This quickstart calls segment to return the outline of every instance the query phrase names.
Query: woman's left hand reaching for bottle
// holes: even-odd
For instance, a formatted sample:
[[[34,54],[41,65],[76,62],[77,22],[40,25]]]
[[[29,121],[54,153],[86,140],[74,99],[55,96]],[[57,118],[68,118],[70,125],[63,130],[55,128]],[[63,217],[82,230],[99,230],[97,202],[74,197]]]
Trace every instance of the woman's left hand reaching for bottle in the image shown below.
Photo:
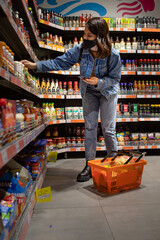
[[[82,80],[88,84],[93,85],[98,85],[98,78],[96,77],[93,77],[89,78],[82,78]]]

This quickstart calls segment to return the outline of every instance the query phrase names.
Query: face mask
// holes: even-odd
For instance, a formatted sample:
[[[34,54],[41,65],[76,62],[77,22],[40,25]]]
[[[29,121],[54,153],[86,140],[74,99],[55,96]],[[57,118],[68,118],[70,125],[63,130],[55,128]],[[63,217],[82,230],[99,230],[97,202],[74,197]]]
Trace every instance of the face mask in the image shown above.
[[[94,40],[89,40],[83,39],[84,48],[89,48],[89,49],[95,46],[96,44],[96,39]]]

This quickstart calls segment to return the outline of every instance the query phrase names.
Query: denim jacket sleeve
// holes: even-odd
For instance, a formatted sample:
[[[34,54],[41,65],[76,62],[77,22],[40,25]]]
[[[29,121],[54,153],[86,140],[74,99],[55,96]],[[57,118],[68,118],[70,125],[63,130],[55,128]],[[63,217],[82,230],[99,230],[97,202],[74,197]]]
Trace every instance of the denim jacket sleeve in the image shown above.
[[[79,44],[77,45],[71,49],[70,49],[65,53],[61,56],[59,56],[54,59],[43,61],[36,62],[37,66],[37,72],[42,72],[51,71],[56,70],[54,71],[61,70],[67,70],[71,68],[74,64],[78,62],[79,58],[80,51],[81,45],[82,44]]]
[[[116,53],[112,52],[111,55],[109,67],[108,75],[98,79],[98,87],[100,90],[109,89],[111,88],[119,82],[121,78],[121,59],[119,54],[116,50]]]

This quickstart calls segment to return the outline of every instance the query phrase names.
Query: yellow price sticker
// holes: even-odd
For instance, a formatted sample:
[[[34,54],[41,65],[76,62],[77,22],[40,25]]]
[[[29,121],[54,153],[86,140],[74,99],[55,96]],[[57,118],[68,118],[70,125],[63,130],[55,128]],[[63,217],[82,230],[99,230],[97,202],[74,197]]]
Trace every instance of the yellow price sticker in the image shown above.
[[[57,152],[51,152],[51,150],[48,154],[47,161],[52,162],[56,162],[57,158]]]
[[[45,187],[47,188],[36,189],[35,193],[36,191],[36,201],[39,202],[50,202],[51,200],[51,187]]]

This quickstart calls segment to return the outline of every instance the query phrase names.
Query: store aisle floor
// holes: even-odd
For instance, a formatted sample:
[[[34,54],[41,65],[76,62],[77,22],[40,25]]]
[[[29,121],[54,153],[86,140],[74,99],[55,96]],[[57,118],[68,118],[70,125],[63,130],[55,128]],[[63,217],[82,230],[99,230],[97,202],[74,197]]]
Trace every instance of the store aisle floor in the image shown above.
[[[72,159],[58,160],[57,163],[49,163],[46,178],[42,187],[51,186],[52,190],[52,202],[46,203],[37,203],[34,212],[26,238],[26,240],[110,240],[160,240],[160,157],[153,156],[144,158],[148,160],[148,164],[144,168],[142,183],[141,187],[138,189],[113,195],[106,195],[95,190],[92,183],[92,178],[89,182],[83,183],[76,183],[76,175],[81,171],[84,166],[84,160]]]

